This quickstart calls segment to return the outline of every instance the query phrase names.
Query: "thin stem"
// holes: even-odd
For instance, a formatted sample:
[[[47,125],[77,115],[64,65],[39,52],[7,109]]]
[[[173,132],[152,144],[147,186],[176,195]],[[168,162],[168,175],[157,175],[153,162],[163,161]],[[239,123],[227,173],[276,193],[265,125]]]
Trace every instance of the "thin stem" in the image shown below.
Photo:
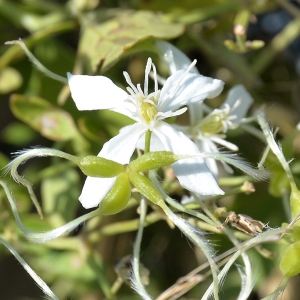
[[[258,114],[257,119],[258,117],[258,122],[260,125],[262,129],[268,144],[268,145],[276,156],[283,168],[289,180],[292,190],[296,185],[293,176],[288,163],[287,162],[281,150],[275,140],[268,124],[265,119],[264,115],[261,113],[262,114]]]
[[[152,133],[150,130],[148,130],[145,135],[145,148],[144,153],[146,153],[150,152],[151,137]]]
[[[242,253],[241,255],[244,262],[246,274],[246,278],[245,282],[242,286],[242,288],[238,298],[238,300],[243,299],[247,299],[251,291],[253,286],[252,281],[252,270],[250,261],[248,256],[246,253]],[[240,244],[238,240],[234,235],[231,230],[229,230],[226,228],[222,229],[234,245],[238,248]],[[204,211],[210,218],[214,219],[213,215],[204,202],[199,200],[201,204],[201,206]]]
[[[17,225],[26,237],[30,240],[37,243],[41,243],[60,237],[60,236],[69,232],[75,228],[80,224],[98,215],[99,215],[99,209],[91,212],[79,217],[64,225],[58,228],[44,232],[34,232],[27,229],[23,224],[18,213],[17,207],[14,199],[6,183],[0,180],[0,184],[3,188],[5,192],[12,209],[13,214],[17,223]]]
[[[16,251],[9,243],[4,240],[5,239],[0,238],[0,243],[2,243],[14,256],[19,262],[22,266],[28,273],[31,277],[46,295],[47,298],[50,299],[55,300],[59,300],[59,299],[51,290],[48,286],[33,270],[25,261]]]
[[[261,299],[262,300],[273,300],[278,299],[278,297],[284,290],[288,282],[289,278],[287,277],[285,277],[280,284],[274,291],[275,292],[273,292],[267,296]]]
[[[7,45],[16,44],[20,45],[23,50],[26,54],[29,59],[38,70],[47,76],[53,79],[68,85],[68,81],[66,77],[63,77],[54,73],[48,69],[43,65],[38,60],[30,51],[26,46],[24,42],[20,39],[17,41],[18,40],[13,41],[9,41],[5,43]]]
[[[218,277],[219,280],[222,281],[222,279],[227,273],[232,265],[241,254],[251,248],[261,243],[265,242],[276,241],[280,238],[280,234],[285,232],[287,230],[283,228],[279,228],[277,229],[272,229],[260,234],[257,236],[239,245],[238,249],[233,255],[223,268],[219,274]],[[202,300],[207,299],[211,293],[213,288],[213,287],[212,283],[205,293],[202,298]]]
[[[206,216],[194,210],[187,208],[183,206],[179,203],[169,196],[168,196],[159,183],[156,176],[154,171],[150,171],[149,174],[149,178],[162,195],[165,200],[173,207],[178,210],[194,216],[200,219],[213,226],[216,226],[216,223]]]
[[[15,181],[24,185],[27,189],[31,199],[37,210],[41,218],[43,218],[42,210],[34,192],[31,183],[23,177],[19,175],[18,170],[17,172],[18,167],[29,159],[36,157],[55,156],[63,158],[70,160],[75,163],[78,159],[74,156],[55,149],[43,148],[41,149],[35,149],[27,150],[16,153],[17,154],[21,154],[14,159],[14,160],[10,162],[6,168],[6,172],[10,171],[12,176]]]
[[[139,269],[140,263],[139,259],[140,253],[140,248],[142,239],[145,220],[147,210],[147,206],[146,201],[143,197],[141,200],[140,207],[140,219],[138,231],[136,239],[134,244],[133,259],[133,278],[131,278],[131,283],[134,290],[138,292],[145,300],[152,299],[150,295],[149,296],[143,285],[140,276]]]
[[[182,219],[177,216],[172,211],[165,203],[166,202],[162,202],[158,204],[164,211],[169,218],[184,234],[202,250],[208,261],[210,266],[213,278],[213,291],[215,300],[219,300],[219,283],[217,273],[218,268],[217,267],[214,258],[214,252],[212,248],[208,244],[201,236],[201,233],[193,227],[186,221]]]

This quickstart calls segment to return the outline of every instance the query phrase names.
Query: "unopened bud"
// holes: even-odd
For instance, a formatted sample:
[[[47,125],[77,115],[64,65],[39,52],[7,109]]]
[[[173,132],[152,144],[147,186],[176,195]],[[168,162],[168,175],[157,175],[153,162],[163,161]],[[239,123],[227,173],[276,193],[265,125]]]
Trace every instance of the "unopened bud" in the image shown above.
[[[114,177],[118,175],[120,173],[125,171],[125,167],[123,165],[111,160],[106,159],[101,157],[93,156],[88,156],[81,158],[77,163],[80,168],[85,175],[93,177],[100,177],[105,178]]]
[[[128,176],[125,172],[121,172],[117,177],[115,182],[113,186],[106,196],[105,197],[100,203],[99,208],[101,216],[102,215],[108,215],[115,214],[123,210],[126,206],[129,201],[131,194],[131,188]]]

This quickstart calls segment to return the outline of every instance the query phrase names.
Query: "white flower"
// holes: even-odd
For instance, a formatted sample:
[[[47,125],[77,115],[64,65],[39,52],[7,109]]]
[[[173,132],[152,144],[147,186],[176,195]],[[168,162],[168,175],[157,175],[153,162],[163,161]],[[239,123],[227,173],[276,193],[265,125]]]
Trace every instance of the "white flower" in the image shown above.
[[[245,121],[244,117],[253,101],[251,96],[244,87],[243,85],[238,85],[230,89],[226,100],[220,108],[212,110],[202,102],[196,102],[189,104],[190,126],[183,126],[173,125],[176,129],[183,132],[195,142],[201,151],[206,152],[218,152],[217,144],[227,148],[233,151],[237,151],[239,149],[236,145],[225,140],[226,136],[226,132],[230,129],[234,129],[238,127],[241,122]],[[185,54],[175,47],[167,42],[160,41],[156,43],[158,48],[162,52],[162,56],[168,67],[171,74],[185,68],[192,62],[190,60]],[[217,176],[218,172],[216,161],[214,159],[208,158],[206,162],[210,170]],[[196,74],[200,74],[195,67],[190,71]],[[224,163],[223,164],[227,171],[231,171],[230,167]]]
[[[113,160],[123,164],[128,163],[140,139],[144,138],[145,134],[149,129],[152,133],[151,146],[150,150],[156,149],[172,151],[176,154],[194,154],[199,153],[198,147],[184,134],[176,130],[170,125],[163,121],[164,119],[181,114],[188,109],[181,107],[196,102],[200,102],[207,98],[212,98],[220,94],[223,88],[223,82],[219,80],[210,78],[197,74],[189,73],[195,62],[185,69],[174,72],[166,81],[161,90],[158,88],[158,84],[155,67],[149,57],[146,67],[145,74],[144,91],[140,84],[134,86],[128,74],[124,72],[125,78],[129,86],[126,92],[114,84],[111,80],[104,76],[68,75],[69,84],[73,100],[79,110],[87,110],[108,109],[125,115],[136,121],[135,124],[124,127],[117,136],[105,143],[98,156]],[[183,187],[201,195],[212,195],[223,194],[202,158],[194,158],[184,159],[172,165],[175,174]],[[114,178],[97,178],[87,177],[82,193],[79,199],[85,208],[89,208],[97,206],[111,188],[115,180]],[[154,92],[148,93],[148,78],[152,67],[154,77]]]

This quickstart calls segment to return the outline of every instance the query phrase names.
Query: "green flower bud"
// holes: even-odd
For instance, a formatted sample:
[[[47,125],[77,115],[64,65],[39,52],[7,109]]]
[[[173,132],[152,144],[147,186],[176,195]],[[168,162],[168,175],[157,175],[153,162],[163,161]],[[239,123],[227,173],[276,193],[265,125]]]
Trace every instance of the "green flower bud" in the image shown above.
[[[123,165],[111,160],[95,156],[85,156],[87,157],[80,158],[77,162],[78,165],[84,174],[88,176],[95,177],[114,177],[121,173],[125,171],[125,167]]]
[[[133,170],[137,172],[146,172],[150,170],[152,170],[175,163],[180,157],[172,152],[168,151],[158,151],[156,152],[149,152],[143,155],[132,161],[129,165],[131,170]]]
[[[131,194],[131,188],[129,179],[127,173],[123,172],[119,174],[118,174],[116,178],[116,180],[113,186],[106,196],[105,197],[100,203],[99,208],[101,214],[104,215],[116,214],[125,208],[130,198]]]
[[[137,188],[139,192],[152,202],[157,205],[159,205],[159,202],[164,201],[161,195],[153,185],[151,181],[149,179],[133,170],[132,171],[129,167],[128,170],[128,174],[130,182]]]

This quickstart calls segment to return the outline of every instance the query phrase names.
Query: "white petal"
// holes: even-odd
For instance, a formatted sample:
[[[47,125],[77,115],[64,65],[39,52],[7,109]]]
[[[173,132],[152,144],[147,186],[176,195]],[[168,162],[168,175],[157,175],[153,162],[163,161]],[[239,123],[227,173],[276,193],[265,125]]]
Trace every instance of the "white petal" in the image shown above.
[[[136,123],[131,125],[124,127],[117,136],[113,137],[112,139],[105,143],[102,149],[98,155],[105,158],[110,159],[122,164],[126,164],[129,163],[131,156],[135,149],[138,141],[141,136],[144,135],[148,128],[141,123]]]
[[[182,106],[201,101],[207,98],[211,98],[215,97],[219,95],[223,89],[224,82],[220,80],[207,77],[201,75],[189,73],[186,75],[184,70],[180,70],[172,75],[167,79],[165,84],[162,89],[159,101],[158,106],[159,111],[165,112],[169,110],[173,111],[177,109]],[[178,85],[180,81],[180,85],[178,89],[174,95],[173,92]]]
[[[186,70],[191,64],[192,63],[190,59],[180,50],[176,47],[169,43],[164,41],[158,41],[156,42],[156,46],[161,52],[161,58],[166,64],[169,69],[170,73],[172,74],[179,70]],[[199,74],[199,73],[196,67],[192,67],[194,68],[190,71],[192,73]]]
[[[79,111],[80,110],[88,110],[109,109],[124,105],[123,104],[128,95],[126,92],[114,84],[109,78],[102,76],[73,75],[70,73],[68,73],[68,80],[72,96],[73,99]]]
[[[199,157],[199,158],[184,159],[177,162],[172,165],[175,174],[183,187],[191,191],[201,195],[214,195],[225,194],[220,188],[205,163],[203,159]],[[159,126],[155,128],[154,134],[158,137],[163,144],[166,150],[172,151],[176,154],[194,154],[199,153],[197,146],[184,134],[175,130],[171,125],[161,122]]]
[[[124,164],[128,163],[136,147],[136,145],[140,137],[145,133],[146,130],[141,124],[137,123],[136,124],[130,125],[126,127],[116,136],[104,144],[104,145],[98,156],[113,160],[118,162]],[[115,181],[115,178],[103,178],[87,177],[81,194],[79,200],[85,208],[89,208],[96,207],[106,195],[113,185]]]
[[[105,178],[87,177],[82,190],[79,200],[84,208],[88,209],[90,208],[97,207],[101,201],[106,195],[113,185],[115,181],[115,178]]]
[[[240,105],[233,111],[233,114],[237,116],[237,119],[235,119],[235,122],[239,121],[244,117],[245,117],[249,108],[254,101],[250,94],[248,92],[243,85],[237,85],[229,90],[226,101],[224,103],[221,107],[222,109],[226,103],[227,104],[231,107],[233,107],[237,100],[241,101]]]
[[[218,152],[218,150],[216,146],[214,144],[208,137],[207,139],[201,140],[197,140],[196,143],[201,152]],[[205,159],[206,164],[209,169],[215,177],[216,178],[218,178],[219,172],[216,160],[215,160],[211,158],[207,158],[209,159]]]
[[[200,103],[193,103],[188,106],[188,109],[190,117],[190,122],[191,126],[196,125],[199,121],[203,119],[204,112],[204,108],[205,104],[202,102]]]

